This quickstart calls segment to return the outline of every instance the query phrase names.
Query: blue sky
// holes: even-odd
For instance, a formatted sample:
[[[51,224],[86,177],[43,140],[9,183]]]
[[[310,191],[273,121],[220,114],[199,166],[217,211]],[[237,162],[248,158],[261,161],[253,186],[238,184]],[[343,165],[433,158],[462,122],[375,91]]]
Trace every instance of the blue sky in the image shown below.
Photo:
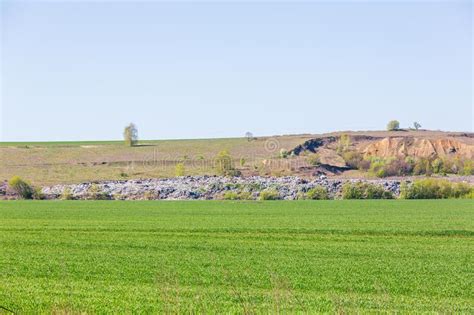
[[[2,91],[1,100],[1,141],[40,140],[87,140],[120,139],[123,127],[131,121],[137,125],[141,139],[198,138],[242,136],[247,130],[259,135],[325,132],[339,130],[383,130],[388,120],[397,118],[403,127],[418,121],[428,129],[473,131],[472,38],[472,5],[470,1],[446,2],[302,2],[297,4],[289,2],[145,2],[109,1],[101,2],[63,1],[35,2],[2,0],[1,23]]]

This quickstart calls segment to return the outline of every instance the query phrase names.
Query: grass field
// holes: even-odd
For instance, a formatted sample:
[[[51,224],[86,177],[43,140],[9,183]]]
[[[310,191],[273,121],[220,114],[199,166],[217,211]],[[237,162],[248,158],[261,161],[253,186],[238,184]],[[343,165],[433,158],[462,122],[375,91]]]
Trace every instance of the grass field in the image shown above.
[[[6,180],[16,175],[25,179],[36,185],[51,185],[61,183],[78,183],[86,181],[142,178],[174,177],[176,163],[184,162],[187,175],[211,175],[215,174],[212,161],[221,150],[228,150],[233,156],[235,165],[244,171],[253,171],[255,166],[261,166],[263,160],[275,158],[279,153],[280,148],[290,150],[311,137],[307,136],[281,136],[268,138],[263,137],[250,141],[244,138],[175,140],[146,140],[140,141],[140,145],[135,147],[126,147],[122,141],[57,142],[0,142],[0,180]],[[240,158],[245,158],[245,166],[240,167]],[[284,165],[281,169],[289,169]]]
[[[0,202],[0,306],[19,313],[72,313],[79,312],[102,313],[203,312],[212,313],[297,312],[374,312],[378,311],[474,313],[473,289],[474,211],[472,200],[410,201],[399,201],[198,202],[24,201]]]

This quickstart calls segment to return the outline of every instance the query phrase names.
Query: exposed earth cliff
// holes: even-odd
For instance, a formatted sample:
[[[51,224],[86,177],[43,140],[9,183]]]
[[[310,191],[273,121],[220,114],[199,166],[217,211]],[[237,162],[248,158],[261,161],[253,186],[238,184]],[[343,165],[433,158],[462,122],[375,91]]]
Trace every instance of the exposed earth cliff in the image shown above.
[[[308,140],[294,148],[291,153],[298,156],[305,152],[318,153],[323,164],[341,168],[346,167],[345,161],[341,157],[341,150],[348,150],[360,153],[365,158],[377,157],[382,158],[407,158],[405,157],[434,159],[439,158],[472,160],[474,157],[474,133],[451,133],[427,131],[395,131],[393,132],[343,132],[325,135]]]

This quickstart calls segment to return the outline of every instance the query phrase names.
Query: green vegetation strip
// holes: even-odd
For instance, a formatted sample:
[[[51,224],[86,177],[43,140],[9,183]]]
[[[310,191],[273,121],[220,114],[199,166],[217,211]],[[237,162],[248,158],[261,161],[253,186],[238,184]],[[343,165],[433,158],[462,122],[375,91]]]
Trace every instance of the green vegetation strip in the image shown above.
[[[411,312],[474,313],[473,293],[474,211],[472,200],[402,200],[356,201],[243,202],[170,202],[70,201],[24,201],[0,202],[0,306],[18,313],[119,313],[194,312],[217,313],[290,312]]]

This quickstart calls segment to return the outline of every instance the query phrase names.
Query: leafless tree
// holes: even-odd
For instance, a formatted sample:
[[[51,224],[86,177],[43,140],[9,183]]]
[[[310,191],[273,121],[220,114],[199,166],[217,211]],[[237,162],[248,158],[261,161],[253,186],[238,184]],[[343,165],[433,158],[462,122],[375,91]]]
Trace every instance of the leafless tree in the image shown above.
[[[254,137],[252,133],[251,132],[247,132],[246,131],[245,136],[249,142],[255,139],[254,138]]]

